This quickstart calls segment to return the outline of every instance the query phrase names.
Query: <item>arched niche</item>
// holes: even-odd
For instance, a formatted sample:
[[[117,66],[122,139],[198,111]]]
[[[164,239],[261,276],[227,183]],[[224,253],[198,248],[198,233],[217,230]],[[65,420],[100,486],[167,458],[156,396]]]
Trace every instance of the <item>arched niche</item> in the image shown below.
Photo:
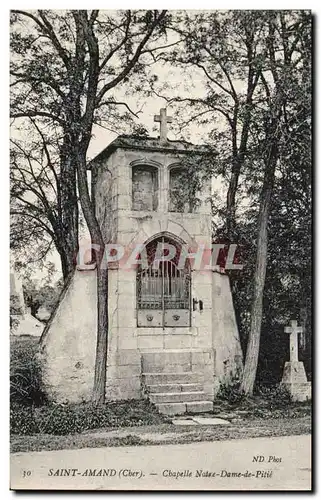
[[[196,193],[193,187],[194,183],[192,182],[191,175],[187,168],[180,164],[176,164],[169,168],[169,212],[189,213],[193,212],[195,207]]]
[[[143,211],[156,211],[158,208],[159,188],[158,173],[158,169],[155,165],[139,163],[132,165],[132,210]]]

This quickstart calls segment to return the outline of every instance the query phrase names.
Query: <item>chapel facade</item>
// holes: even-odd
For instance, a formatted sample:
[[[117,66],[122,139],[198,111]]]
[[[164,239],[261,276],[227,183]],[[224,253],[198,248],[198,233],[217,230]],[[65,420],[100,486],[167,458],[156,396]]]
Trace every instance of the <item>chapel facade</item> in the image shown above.
[[[161,109],[161,138],[121,136],[114,141],[91,162],[92,192],[96,213],[106,244],[117,243],[124,251],[123,258],[108,263],[109,319],[106,396],[107,400],[139,398],[147,395],[163,413],[180,414],[187,412],[210,411],[218,386],[237,374],[242,368],[242,355],[228,276],[223,272],[191,265],[191,259],[186,259],[183,266],[178,264],[183,250],[191,252],[200,246],[211,248],[212,237],[211,192],[211,179],[203,180],[195,192],[187,187],[186,164],[193,154],[195,163],[202,161],[201,149],[182,141],[167,141],[166,130],[166,111]],[[96,340],[96,271],[94,265],[78,267],[41,339],[41,348],[44,364],[44,381],[53,399],[75,401],[90,399],[93,383]],[[164,261],[155,259],[160,243],[169,257]],[[136,252],[135,266],[127,264]],[[176,250],[171,257],[169,248]]]

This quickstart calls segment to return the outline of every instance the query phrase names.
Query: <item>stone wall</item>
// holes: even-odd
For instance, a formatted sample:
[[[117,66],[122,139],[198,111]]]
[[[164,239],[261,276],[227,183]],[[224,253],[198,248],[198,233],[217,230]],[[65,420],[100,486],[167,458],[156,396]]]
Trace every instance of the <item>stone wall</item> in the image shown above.
[[[63,291],[58,307],[51,321],[44,332],[40,342],[40,355],[43,362],[43,378],[46,389],[52,399],[61,402],[79,402],[83,400],[90,400],[93,386],[96,340],[96,269],[88,271],[80,271],[76,270],[72,279],[66,290]]]
[[[105,219],[110,215],[106,212],[106,203],[111,203],[111,212],[117,211],[119,217],[124,216],[131,218],[141,217],[145,212],[146,216],[153,216],[168,214],[170,203],[170,172],[172,167],[184,164],[184,155],[166,154],[159,152],[144,152],[119,149],[95,167],[95,174],[93,175],[96,185],[94,189],[95,193],[96,211],[105,230],[106,239],[113,224],[113,232],[123,233],[124,229],[116,227],[116,218]],[[158,178],[154,185],[158,190],[158,199],[157,210],[152,215],[149,210],[140,210],[138,214],[133,205],[132,188],[133,174],[136,168],[144,168],[148,171],[158,168]],[[211,184],[202,187],[202,191],[194,194],[200,202],[193,214],[171,214],[172,218],[176,219],[176,215],[180,215],[183,222],[187,220],[198,220],[199,214],[211,215],[211,208],[209,200],[211,193]],[[151,182],[146,180],[146,185]]]
[[[213,299],[212,322],[213,343],[216,353],[216,372],[217,382],[228,382],[242,370],[243,361],[243,357],[236,320],[233,304],[232,295],[228,276],[217,272],[213,272]]]

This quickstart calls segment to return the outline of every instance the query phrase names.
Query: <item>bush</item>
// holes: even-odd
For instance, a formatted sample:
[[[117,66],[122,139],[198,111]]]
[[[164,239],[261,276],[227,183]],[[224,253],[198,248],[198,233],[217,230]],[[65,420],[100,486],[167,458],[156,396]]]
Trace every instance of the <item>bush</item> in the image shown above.
[[[46,400],[46,395],[42,389],[41,368],[40,362],[37,358],[38,347],[38,343],[37,339],[29,338],[20,338],[12,341],[11,348],[10,375],[10,399],[12,404],[16,403],[22,405],[30,406],[31,405],[42,405]]]
[[[283,386],[279,384],[271,386],[258,385],[255,390],[255,395],[263,399],[267,406],[268,406],[272,409],[277,408],[281,409],[287,407],[293,403],[291,395],[287,389]]]
[[[243,401],[246,396],[240,392],[240,386],[241,382],[240,382],[239,378],[235,378],[228,383],[222,383],[217,394],[216,395],[216,399],[226,401],[231,404],[235,404],[239,403]]]
[[[114,402],[110,402],[102,406],[97,407],[90,403],[72,404],[60,404],[50,403],[42,389],[41,365],[37,356],[38,348],[38,338],[11,338],[10,386],[10,420],[11,432],[14,434],[31,435],[40,433],[62,435],[77,433],[87,430],[110,427],[135,426],[157,424],[167,422],[167,418],[158,413],[155,406],[146,400],[130,400]]]
[[[11,434],[23,434],[28,435],[41,433],[48,434],[63,435],[76,433],[106,427],[112,427],[135,426],[157,424],[168,422],[166,417],[158,413],[155,406],[146,400],[128,400],[109,403],[97,407],[90,403],[73,404],[65,405],[48,404],[39,407],[33,406],[25,406],[15,403],[11,404],[10,419]]]
[[[35,421],[33,417],[34,412],[33,407],[20,405],[14,402],[11,402],[10,409],[10,424],[11,432],[14,434],[28,435],[32,434],[37,433],[37,426]]]

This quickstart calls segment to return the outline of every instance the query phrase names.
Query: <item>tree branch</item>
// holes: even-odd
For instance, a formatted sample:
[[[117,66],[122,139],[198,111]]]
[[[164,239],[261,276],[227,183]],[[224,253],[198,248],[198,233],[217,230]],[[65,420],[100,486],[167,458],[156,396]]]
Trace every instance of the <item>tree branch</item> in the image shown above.
[[[96,101],[96,105],[98,105],[105,94],[109,90],[114,87],[124,79],[128,75],[139,59],[142,53],[144,47],[150,38],[154,30],[159,23],[163,20],[165,16],[167,11],[163,10],[159,16],[155,18],[149,29],[144,37],[139,44],[136,50],[134,55],[130,61],[120,74],[115,78],[103,86],[98,95]]]
[[[114,47],[106,56],[103,60],[99,68],[100,71],[105,67],[108,62],[119,49],[124,45],[128,38],[130,24],[131,22],[131,12],[127,10],[127,20],[125,28],[125,35],[119,44]]]
[[[53,121],[57,121],[59,124],[64,125],[64,122],[59,116],[51,114],[52,113],[47,112],[31,110],[27,110],[23,111],[19,111],[10,113],[10,117],[12,118],[39,117],[44,117],[52,119]]]
[[[48,225],[47,225],[38,217],[28,212],[20,212],[16,210],[11,210],[10,213],[11,215],[15,215],[23,217],[27,217],[33,219],[37,221],[40,227],[41,227],[53,238],[55,237],[54,232],[50,229]],[[24,201],[23,199],[19,201]]]
[[[104,106],[105,105],[118,105],[125,106],[130,113],[135,117],[138,118],[138,114],[142,111],[138,111],[138,113],[136,113],[131,109],[127,103],[119,101],[107,100],[109,101],[101,101],[98,107],[99,108]]]
[[[70,65],[70,59],[65,49],[63,48],[58,39],[51,24],[46,17],[44,11],[42,10],[38,10],[39,14],[44,24],[46,32],[47,32],[53,44],[66,67],[69,71]]]

